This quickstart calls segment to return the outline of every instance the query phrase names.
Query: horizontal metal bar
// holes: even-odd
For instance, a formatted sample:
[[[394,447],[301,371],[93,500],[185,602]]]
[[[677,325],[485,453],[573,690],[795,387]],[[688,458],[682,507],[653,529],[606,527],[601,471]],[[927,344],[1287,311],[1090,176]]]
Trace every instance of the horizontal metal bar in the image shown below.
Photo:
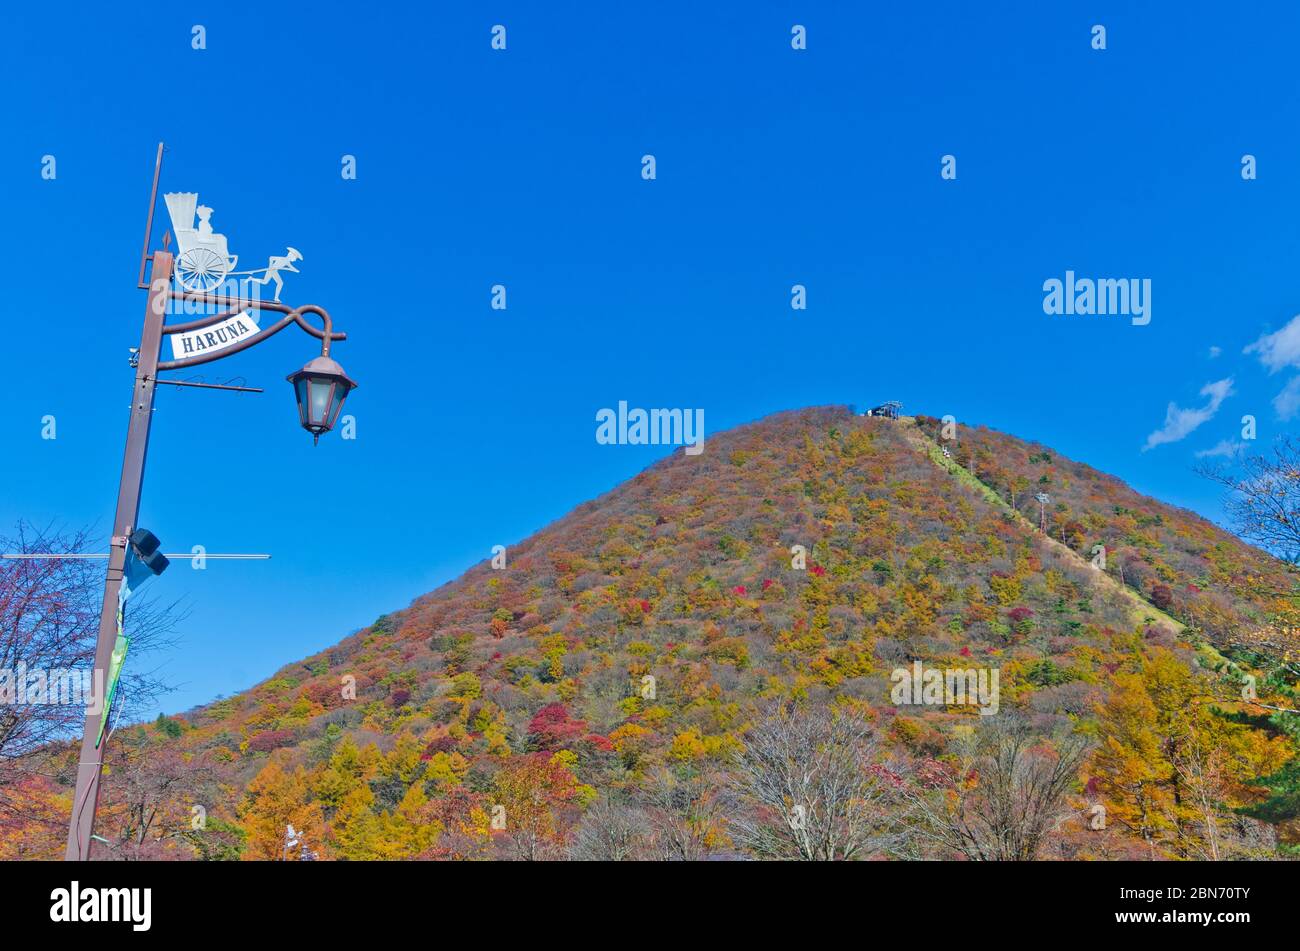
[[[0,558],[10,560],[65,559],[81,559],[92,560],[109,558],[110,554],[80,553],[0,553]],[[192,551],[163,554],[170,559],[182,559],[200,557],[217,560],[269,560],[273,556],[264,553],[250,554],[224,553],[207,553],[199,554]]]
[[[306,331],[320,339],[346,340],[346,333],[333,331],[332,322],[323,308],[311,304],[295,307],[279,302],[234,298],[224,295],[200,295],[174,291],[169,293],[172,299],[223,308],[220,312],[190,321],[164,326],[164,335],[173,335],[203,328],[252,309],[282,314],[298,322]],[[325,330],[317,330],[301,318],[304,313],[314,313],[322,317],[327,326]]]
[[[255,393],[264,393],[262,388],[239,386],[224,384],[210,384],[184,381],[180,381],[158,378],[155,383],[183,387],[192,387]]]

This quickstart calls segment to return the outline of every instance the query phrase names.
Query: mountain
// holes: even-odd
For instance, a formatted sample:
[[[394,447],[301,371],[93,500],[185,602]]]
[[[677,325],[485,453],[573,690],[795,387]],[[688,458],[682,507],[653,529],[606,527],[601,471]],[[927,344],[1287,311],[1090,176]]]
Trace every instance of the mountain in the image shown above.
[[[1294,570],[1194,514],[1139,495],[1114,478],[992,429],[964,427],[949,440],[939,419],[861,417],[844,406],[781,413],[710,438],[703,455],[674,454],[507,550],[503,568],[488,562],[244,693],[157,723],[118,731],[99,827],[119,852],[169,857],[278,858],[288,823],[324,858],[581,856],[621,829],[642,854],[688,858],[753,854],[745,828],[771,817],[738,791],[736,762],[752,745],[752,726],[790,700],[800,710],[834,707],[869,723],[875,752],[901,799],[951,817],[950,803],[986,794],[991,760],[971,745],[997,722],[1015,722],[1032,740],[1018,748],[1038,769],[1064,763],[1076,739],[1088,750],[1064,779],[1061,817],[1032,846],[1037,857],[1202,857],[1229,845],[1242,854],[1287,854],[1300,808],[1294,679],[1277,662],[1297,644],[1272,618],[1298,580]],[[897,687],[923,670],[960,671],[997,694],[922,702]],[[963,854],[950,840],[916,837],[915,854]],[[28,792],[52,808],[68,793],[54,784]],[[1242,683],[1255,676],[1257,703],[1245,703]],[[1195,812],[1191,790],[1215,809]]]

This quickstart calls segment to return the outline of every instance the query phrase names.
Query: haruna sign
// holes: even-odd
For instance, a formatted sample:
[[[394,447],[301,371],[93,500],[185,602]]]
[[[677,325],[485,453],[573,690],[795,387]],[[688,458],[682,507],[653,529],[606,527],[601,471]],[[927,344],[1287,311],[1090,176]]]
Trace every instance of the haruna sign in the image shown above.
[[[220,322],[198,330],[170,335],[174,358],[179,359],[196,355],[200,353],[222,349],[258,332],[259,328],[251,312],[245,311]]]

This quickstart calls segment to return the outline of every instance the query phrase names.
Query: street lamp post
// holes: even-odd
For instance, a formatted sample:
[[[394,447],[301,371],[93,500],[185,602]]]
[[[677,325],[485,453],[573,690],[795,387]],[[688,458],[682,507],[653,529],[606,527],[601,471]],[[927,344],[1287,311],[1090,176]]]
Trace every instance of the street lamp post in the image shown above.
[[[346,334],[334,331],[329,313],[313,304],[294,308],[280,303],[172,289],[175,260],[169,249],[170,235],[164,237],[164,248],[148,255],[163,149],[160,142],[156,163],[138,285],[148,292],[118,496],[94,662],[95,702],[88,709],[79,760],[65,859],[89,860],[107,733],[101,733],[101,716],[106,718],[109,710],[94,708],[108,702],[108,676],[118,632],[119,601],[132,533],[136,528],[156,386],[176,382],[159,378],[158,373],[215,361],[256,345],[293,323],[322,341],[322,355],[291,376],[302,424],[317,440],[335,424],[346,396],[356,385],[329,356],[330,342],[346,339]],[[171,361],[159,361],[164,336],[188,333],[226,321],[253,309],[281,314],[279,321],[221,349]],[[191,301],[219,312],[187,323],[166,325],[165,317],[171,300]],[[319,330],[306,320],[306,314],[319,316],[324,326]],[[149,284],[143,280],[147,261],[152,260]]]

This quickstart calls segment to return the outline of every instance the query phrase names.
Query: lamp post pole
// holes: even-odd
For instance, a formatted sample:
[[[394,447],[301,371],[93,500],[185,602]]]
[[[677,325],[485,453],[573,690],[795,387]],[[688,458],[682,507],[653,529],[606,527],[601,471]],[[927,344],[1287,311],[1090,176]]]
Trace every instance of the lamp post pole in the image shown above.
[[[334,331],[330,315],[318,305],[290,306],[279,302],[210,293],[185,287],[186,268],[191,277],[205,266],[192,243],[187,252],[178,229],[179,259],[170,252],[170,234],[165,236],[162,249],[148,255],[164,147],[159,142],[147,217],[138,284],[148,294],[132,400],[92,675],[92,701],[88,706],[65,856],[68,861],[89,860],[105,749],[110,735],[104,731],[112,685],[109,680],[118,633],[119,594],[122,587],[132,532],[139,530],[137,519],[156,389],[158,384],[238,390],[244,387],[160,379],[158,373],[203,365],[251,348],[293,323],[321,342],[322,354],[288,377],[298,401],[301,425],[316,438],[333,428],[348,394],[357,385],[329,355],[331,342],[347,339],[346,333]],[[216,325],[242,314],[250,319],[251,310],[282,315],[277,321],[232,343]],[[160,362],[163,337],[192,334],[205,330],[206,345],[199,344],[200,353]],[[165,320],[172,301],[196,304],[206,316],[169,326]],[[173,273],[179,260],[181,290],[173,288]],[[320,330],[307,321],[307,314],[321,318]],[[149,284],[145,284],[146,265],[152,260]]]
[[[136,528],[157,380],[157,367],[170,288],[173,260],[168,250],[155,251],[136,371],[125,452],[112,531],[110,552],[93,669],[92,696],[95,702],[88,706],[80,755],[65,860],[89,860],[107,733],[100,739],[100,718],[107,713],[109,668],[117,634],[118,595],[121,587],[130,533]]]

